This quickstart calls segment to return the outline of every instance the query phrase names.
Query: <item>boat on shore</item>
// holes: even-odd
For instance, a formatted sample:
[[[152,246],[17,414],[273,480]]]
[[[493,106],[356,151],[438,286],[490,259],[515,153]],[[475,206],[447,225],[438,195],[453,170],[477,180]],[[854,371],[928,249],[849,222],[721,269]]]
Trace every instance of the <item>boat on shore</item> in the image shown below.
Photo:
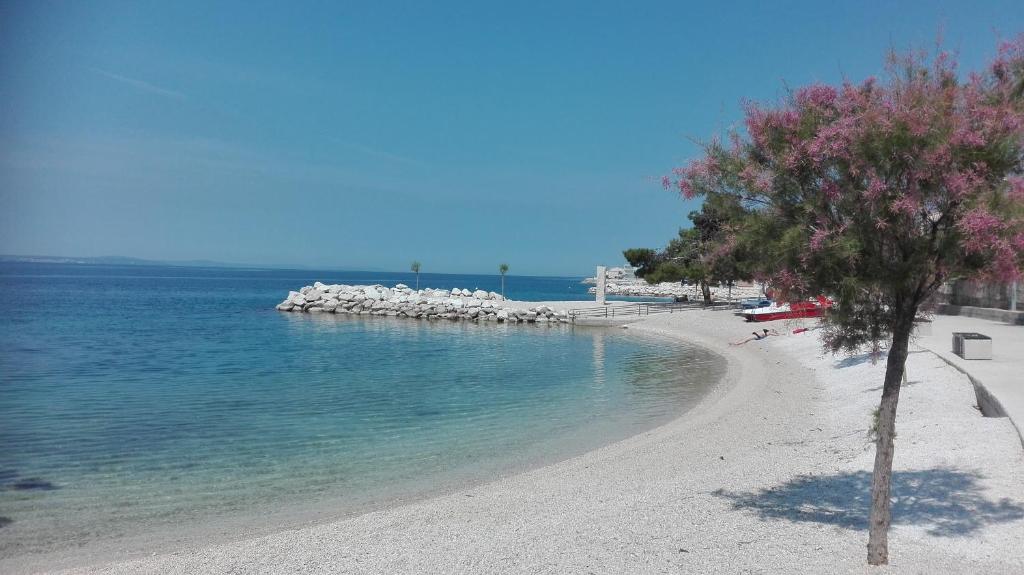
[[[833,303],[826,298],[820,296],[817,300],[786,303],[774,303],[770,305],[753,309],[744,310],[741,314],[748,322],[759,322],[786,319],[791,319],[821,317]]]

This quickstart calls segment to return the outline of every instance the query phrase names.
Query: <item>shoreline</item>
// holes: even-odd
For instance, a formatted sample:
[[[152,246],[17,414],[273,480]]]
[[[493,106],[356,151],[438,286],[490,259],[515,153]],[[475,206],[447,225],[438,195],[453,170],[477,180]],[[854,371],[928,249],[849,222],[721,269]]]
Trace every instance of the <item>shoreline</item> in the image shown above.
[[[437,502],[475,496],[474,491],[502,490],[507,483],[525,481],[536,475],[557,471],[566,466],[573,468],[589,466],[588,459],[605,457],[610,453],[632,450],[631,444],[638,441],[645,443],[657,440],[666,429],[681,425],[696,426],[716,418],[719,404],[726,398],[737,395],[737,390],[744,382],[733,359],[724,356],[721,342],[695,334],[683,334],[667,330],[653,329],[635,324],[628,328],[639,336],[673,340],[684,340],[700,346],[725,359],[726,368],[721,377],[695,405],[691,406],[671,419],[652,428],[578,454],[523,469],[511,470],[507,474],[478,481],[442,487],[408,499],[390,500],[373,505],[365,510],[338,514],[332,517],[302,521],[300,525],[289,524],[279,525],[270,532],[238,537],[228,541],[211,545],[195,545],[166,550],[149,557],[140,557],[111,561],[98,560],[88,564],[57,571],[63,573],[125,573],[142,571],[155,572],[174,572],[177,568],[168,566],[164,561],[176,562],[174,558],[185,556],[200,557],[206,554],[240,546],[247,547],[257,540],[297,535],[312,530],[321,530],[369,516],[386,515],[408,507],[428,505]],[[536,305],[550,305],[558,302],[522,302],[511,300],[506,303],[513,306]],[[582,329],[622,329],[616,328],[586,326]],[[201,569],[217,572],[221,568],[205,566]],[[163,565],[153,565],[152,560],[161,558]],[[597,305],[592,302],[580,302],[586,305]],[[180,572],[190,571],[182,566]],[[742,402],[742,398],[736,397],[737,403]]]
[[[627,329],[687,340],[725,357],[728,368],[720,383],[690,410],[658,427],[560,462],[436,497],[324,523],[218,545],[195,547],[125,562],[83,566],[68,573],[301,572],[606,572],[695,571],[870,572],[864,562],[865,531],[857,526],[863,479],[871,454],[863,438],[871,406],[877,403],[875,367],[861,361],[821,359],[813,337],[780,337],[737,348],[725,344],[744,330],[743,323],[725,323],[722,312],[697,311],[632,323]],[[898,512],[890,535],[893,572],[945,572],[969,569],[1012,573],[1024,567],[1024,552],[1015,544],[1024,532],[1024,494],[1016,478],[1024,465],[1024,456],[1010,424],[971,413],[969,382],[950,368],[927,365],[922,356],[913,356],[912,373],[928,373],[926,385],[909,385],[901,409],[896,474],[922,472],[974,481],[979,487],[971,511],[927,508],[916,516],[919,524],[903,525]],[[952,535],[934,533],[959,515],[977,513],[981,520]],[[838,509],[804,511],[824,499]],[[984,528],[982,539],[970,536]]]
[[[568,433],[566,444],[557,450],[541,450],[524,457],[516,457],[482,469],[467,470],[454,474],[443,482],[414,487],[404,485],[366,497],[359,497],[355,503],[343,497],[334,497],[311,502],[276,505],[265,513],[254,512],[229,516],[199,517],[195,526],[163,528],[89,543],[81,550],[49,552],[37,555],[27,554],[0,559],[0,565],[17,573],[57,572],[101,569],[104,565],[131,562],[155,555],[176,555],[184,551],[198,551],[212,546],[229,545],[252,539],[349,520],[369,513],[382,512],[460,493],[512,477],[550,467],[659,428],[686,415],[700,406],[723,385],[726,365],[723,359],[721,376],[709,384],[694,403],[682,405],[666,418],[653,419],[646,425],[595,443],[580,439],[583,430]],[[619,337],[628,337],[635,340],[653,340],[664,345],[664,335],[639,331],[623,335],[611,327],[582,326],[585,331],[600,331]],[[571,325],[553,323],[549,325],[520,323],[506,326],[513,329],[577,329]],[[574,302],[534,302],[508,300],[510,307],[525,309],[531,306]],[[388,322],[396,318],[368,316],[366,320]],[[319,316],[315,320],[334,320],[333,316]],[[581,302],[585,305],[597,305],[593,302]],[[339,315],[338,320],[349,319]]]

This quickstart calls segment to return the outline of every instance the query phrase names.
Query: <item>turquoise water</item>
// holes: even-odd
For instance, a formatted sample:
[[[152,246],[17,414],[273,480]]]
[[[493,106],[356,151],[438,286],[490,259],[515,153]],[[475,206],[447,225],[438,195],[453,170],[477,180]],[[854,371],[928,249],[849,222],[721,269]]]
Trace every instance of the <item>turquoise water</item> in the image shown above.
[[[267,526],[279,517],[336,516],[438,491],[566,457],[656,426],[696,403],[724,368],[718,357],[693,346],[632,335],[622,330],[437,322],[385,318],[277,313],[272,308],[289,290],[333,275],[225,270],[144,269],[23,264],[0,266],[0,295],[4,305],[0,343],[0,558],[116,544],[120,539],[203,525]],[[551,298],[544,285],[530,287],[540,300]],[[453,286],[470,285],[474,276],[452,277]]]

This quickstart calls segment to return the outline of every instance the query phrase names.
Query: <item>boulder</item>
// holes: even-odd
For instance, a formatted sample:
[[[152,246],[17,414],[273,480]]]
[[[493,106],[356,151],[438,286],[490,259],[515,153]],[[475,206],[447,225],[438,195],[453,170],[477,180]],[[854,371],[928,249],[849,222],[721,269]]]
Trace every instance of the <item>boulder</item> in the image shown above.
[[[477,290],[472,293],[472,297],[481,300],[485,300],[489,299],[489,293],[483,290]]]

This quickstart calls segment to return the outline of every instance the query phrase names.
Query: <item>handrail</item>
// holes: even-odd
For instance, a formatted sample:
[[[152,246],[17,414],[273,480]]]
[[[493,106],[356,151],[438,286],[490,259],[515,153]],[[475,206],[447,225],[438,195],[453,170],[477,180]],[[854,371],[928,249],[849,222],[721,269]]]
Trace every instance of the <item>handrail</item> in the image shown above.
[[[739,302],[724,302],[705,305],[700,302],[639,302],[614,305],[607,305],[599,307],[578,308],[568,310],[568,314],[571,320],[590,318],[614,318],[641,317],[649,315],[699,309],[725,309],[739,307]]]

